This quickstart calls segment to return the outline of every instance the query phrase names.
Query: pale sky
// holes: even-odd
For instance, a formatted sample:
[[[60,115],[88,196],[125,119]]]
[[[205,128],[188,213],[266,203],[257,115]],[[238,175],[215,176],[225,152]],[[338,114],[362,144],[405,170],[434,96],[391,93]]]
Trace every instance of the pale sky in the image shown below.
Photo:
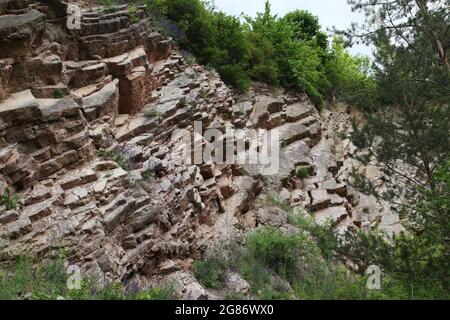
[[[346,0],[271,0],[272,7],[272,11],[280,16],[297,9],[304,9],[309,11],[318,17],[324,31],[328,28],[335,26],[339,29],[345,29],[350,26],[351,22],[356,22],[360,23],[364,21],[364,16],[359,13],[353,13]],[[248,15],[253,16],[258,12],[264,11],[265,0],[215,0],[216,7],[220,10],[233,15],[239,15],[243,12]],[[367,55],[371,55],[371,51],[367,46],[360,45],[349,49],[353,54],[360,53]]]

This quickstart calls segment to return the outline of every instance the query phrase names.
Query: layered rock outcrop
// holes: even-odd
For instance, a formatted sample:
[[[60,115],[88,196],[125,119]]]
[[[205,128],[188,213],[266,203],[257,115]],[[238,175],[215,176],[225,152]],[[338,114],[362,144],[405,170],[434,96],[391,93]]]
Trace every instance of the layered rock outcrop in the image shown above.
[[[320,221],[331,218],[336,228],[369,227],[376,223],[390,231],[398,231],[399,219],[386,204],[359,194],[349,186],[350,167],[354,165],[378,179],[377,170],[355,163],[351,156],[355,149],[347,138],[351,129],[350,118],[344,110],[328,111],[320,115],[305,95],[281,91],[276,93],[257,83],[248,95],[236,95],[222,82],[217,74],[198,65],[187,65],[171,41],[159,34],[141,7],[135,20],[131,18],[125,5],[110,14],[100,9],[82,10],[81,30],[68,30],[65,25],[65,3],[58,1],[8,1],[0,2],[0,193],[7,187],[19,195],[23,203],[12,210],[0,205],[0,234],[4,242],[2,258],[8,259],[26,250],[43,258],[63,246],[70,248],[70,262],[103,279],[146,287],[163,278],[175,279],[184,298],[214,298],[189,274],[193,260],[200,259],[207,249],[228,240],[239,240],[258,225],[270,225],[283,230],[296,232],[287,222],[287,214],[266,201],[274,193],[285,203],[308,210]],[[261,165],[201,163],[197,165],[186,162],[183,154],[186,138],[194,138],[194,121],[201,121],[203,129],[216,128],[224,141],[227,128],[244,129],[279,130],[281,140],[280,165],[275,175],[261,177]],[[231,284],[248,293],[248,286],[237,275],[229,274]],[[300,176],[299,169],[307,172]]]

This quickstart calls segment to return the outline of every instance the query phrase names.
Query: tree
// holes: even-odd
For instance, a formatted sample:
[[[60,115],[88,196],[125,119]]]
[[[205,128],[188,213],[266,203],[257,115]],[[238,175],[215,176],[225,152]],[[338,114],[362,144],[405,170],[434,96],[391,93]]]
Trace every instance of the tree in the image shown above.
[[[350,0],[355,9],[364,10],[368,15],[368,21],[378,21],[376,30],[369,31],[368,26],[358,29],[354,28],[348,33],[352,38],[359,37],[374,44],[377,49],[375,53],[375,74],[379,99],[378,103],[379,113],[369,115],[368,124],[361,130],[355,127],[354,142],[361,147],[367,147],[371,153],[364,159],[366,163],[375,157],[381,163],[387,177],[393,177],[395,183],[406,198],[413,202],[419,186],[425,186],[433,190],[433,175],[438,164],[442,164],[449,156],[450,144],[448,137],[450,130],[449,124],[450,120],[450,75],[444,59],[440,59],[432,33],[443,34],[450,24],[450,18],[438,1],[427,1],[435,3],[434,9],[428,9],[425,16],[417,4],[425,1],[357,1]],[[426,25],[426,18],[433,27],[434,32]],[[364,34],[359,33],[361,29],[366,30]]]
[[[450,65],[448,61],[448,53],[450,46],[448,39],[450,33],[449,10],[449,5],[448,0],[347,0],[352,7],[353,11],[362,11],[367,18],[365,25],[352,24],[352,28],[344,33],[352,40],[360,40],[369,43],[376,39],[380,33],[386,34],[389,39],[402,44],[413,51],[417,54],[421,54],[421,48],[414,44],[417,35],[420,34],[426,35],[426,39],[435,52],[436,57],[444,67],[450,72]]]
[[[373,264],[381,267],[383,271],[390,279],[398,282],[408,293],[410,298],[422,297],[449,298],[450,292],[450,161],[447,161],[437,168],[433,177],[435,189],[420,188],[417,202],[410,208],[410,214],[406,226],[409,232],[399,234],[390,239],[385,235],[376,232],[368,233],[346,233],[338,249],[339,257],[345,261],[351,261],[360,273],[364,273],[368,266]]]
[[[373,77],[370,58],[361,55],[353,56],[348,53],[344,47],[344,42],[341,37],[335,36],[329,53],[329,58],[326,64],[327,73],[332,87],[331,95],[348,104],[359,108],[364,111],[374,111],[377,103],[376,87],[376,83]]]
[[[320,30],[321,26],[320,26],[318,17],[313,15],[307,11],[303,10],[297,10],[286,14],[283,20],[292,26],[294,34],[295,39],[300,40],[312,40],[316,41],[317,45],[326,51],[328,45],[327,36],[325,33]]]
[[[368,263],[377,264],[404,284],[410,286],[410,297],[420,288],[425,291],[449,294],[449,276],[450,250],[449,241],[450,225],[449,191],[450,113],[450,71],[448,63],[450,16],[444,1],[410,0],[391,0],[387,1],[371,0],[350,0],[354,10],[363,11],[368,19],[363,27],[355,25],[345,32],[351,42],[359,39],[376,47],[374,69],[378,101],[376,112],[368,114],[367,122],[361,129],[354,124],[353,142],[358,146],[367,148],[368,152],[359,158],[364,162],[378,165],[383,170],[386,184],[389,188],[382,192],[374,189],[364,177],[358,177],[363,190],[393,203],[402,215],[407,232],[396,236],[390,240],[375,234],[351,235],[346,244],[347,256],[357,264]]]

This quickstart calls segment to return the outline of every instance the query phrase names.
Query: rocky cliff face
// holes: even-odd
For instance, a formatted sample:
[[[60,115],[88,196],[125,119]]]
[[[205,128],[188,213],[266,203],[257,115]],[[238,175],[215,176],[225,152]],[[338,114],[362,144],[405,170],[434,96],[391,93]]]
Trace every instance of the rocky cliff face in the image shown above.
[[[105,13],[102,9],[82,10],[81,30],[66,29],[66,5],[59,1],[7,0],[0,3],[0,193],[7,188],[19,194],[23,204],[12,210],[0,205],[0,234],[3,240],[2,259],[9,259],[25,250],[41,257],[49,256],[60,246],[70,247],[70,263],[78,265],[85,271],[110,281],[116,280],[145,287],[160,279],[170,277],[178,284],[177,289],[186,298],[214,297],[198,284],[189,271],[194,259],[200,259],[206,250],[226,240],[238,240],[258,225],[268,225],[291,232],[296,229],[287,223],[287,214],[266,200],[272,194],[292,206],[307,209],[320,221],[331,218],[337,229],[381,227],[390,232],[400,231],[399,217],[386,204],[358,193],[350,187],[349,179],[352,168],[363,172],[382,188],[382,176],[376,167],[364,167],[351,156],[357,151],[348,138],[351,128],[350,115],[343,105],[320,115],[304,95],[280,90],[276,92],[256,83],[247,95],[236,95],[225,86],[216,73],[198,65],[187,65],[171,41],[159,34],[141,8],[138,12],[138,21],[131,19],[125,6],[112,13]],[[225,135],[226,128],[279,129],[281,141],[280,168],[275,175],[263,177],[254,165],[190,165],[178,160],[186,133],[193,135],[193,121],[202,121],[203,128],[216,128]],[[309,173],[301,178],[297,173],[299,166]]]

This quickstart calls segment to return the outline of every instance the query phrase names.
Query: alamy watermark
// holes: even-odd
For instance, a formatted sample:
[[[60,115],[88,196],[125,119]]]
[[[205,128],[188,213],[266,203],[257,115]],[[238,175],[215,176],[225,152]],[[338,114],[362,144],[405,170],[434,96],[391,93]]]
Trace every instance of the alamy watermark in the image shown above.
[[[253,165],[260,175],[273,175],[278,173],[280,160],[280,135],[278,129],[267,130],[261,129],[236,129],[229,127],[225,128],[224,132],[217,128],[210,128],[203,131],[203,125],[201,121],[194,121],[193,134],[189,130],[183,129],[175,130],[172,134],[172,142],[180,142],[174,153],[178,155],[173,161],[189,165],[193,164],[198,165],[204,164],[229,165]]]
[[[74,4],[68,4],[66,14],[67,12],[67,18],[66,25],[69,30],[80,30],[81,28],[81,20],[82,14],[81,9],[78,5]]]
[[[366,275],[370,275],[369,276],[366,283],[366,288],[369,290],[381,290],[382,280],[382,272],[380,267],[376,265],[370,265],[366,271]]]
[[[81,283],[82,279],[81,272],[80,268],[76,265],[70,265],[66,260],[65,264],[66,272],[68,276],[66,283],[68,289],[71,290],[77,290],[81,289]]]

